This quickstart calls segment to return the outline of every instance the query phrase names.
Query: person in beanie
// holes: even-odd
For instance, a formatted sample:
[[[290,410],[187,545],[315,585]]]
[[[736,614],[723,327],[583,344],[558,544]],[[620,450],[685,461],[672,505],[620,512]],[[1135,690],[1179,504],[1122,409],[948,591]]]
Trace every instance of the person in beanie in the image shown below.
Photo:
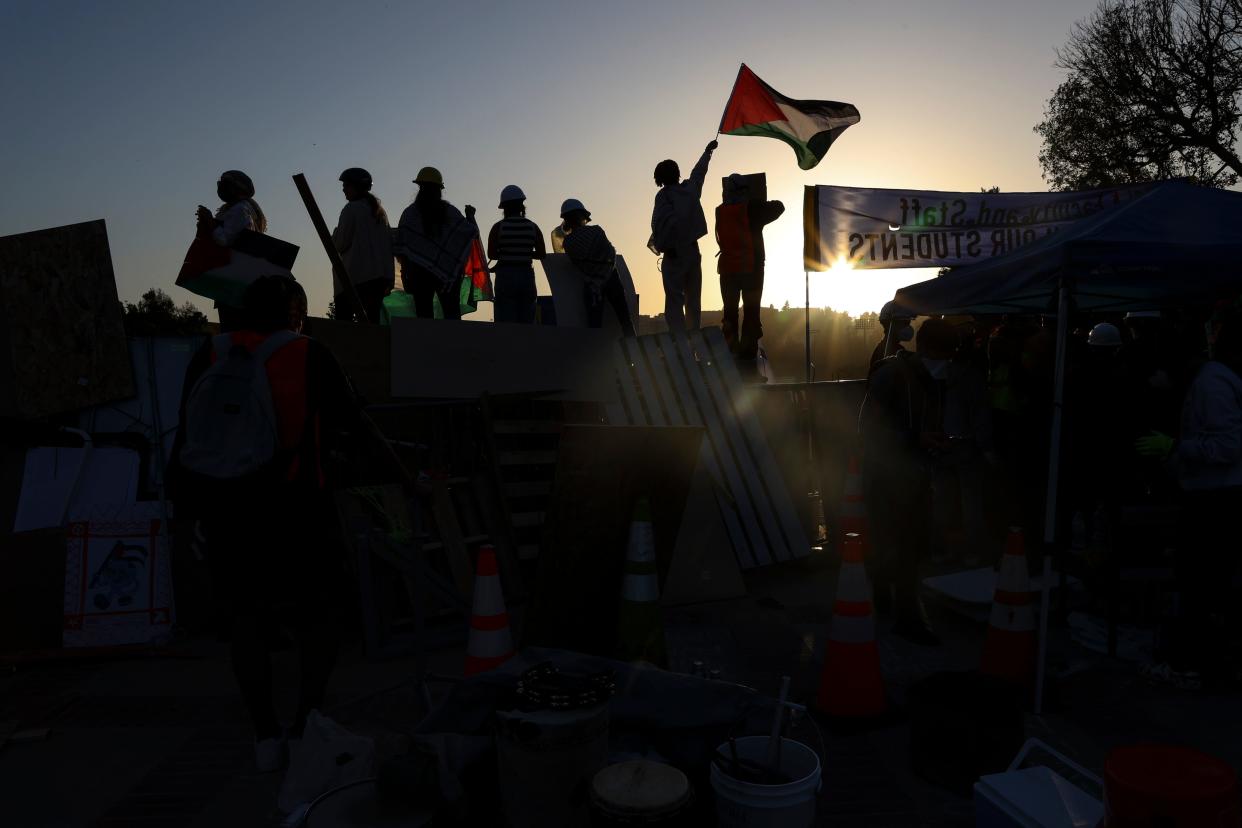
[[[507,185],[501,192],[499,206],[505,216],[494,224],[489,234],[487,249],[488,258],[495,261],[495,322],[534,324],[537,294],[533,264],[534,259],[542,259],[547,255],[541,229],[525,215],[525,194],[517,185]]]
[[[267,218],[254,198],[255,188],[250,176],[239,170],[228,170],[221,174],[216,186],[217,194],[222,203],[213,214],[207,207],[200,205],[197,209],[197,235],[201,238],[208,238],[221,247],[232,248],[243,230],[265,234],[267,227]],[[216,302],[221,331],[236,330],[241,323],[242,309],[224,305]]]
[[[413,296],[417,317],[434,318],[434,300],[438,297],[444,319],[458,320],[461,316],[461,288],[471,246],[479,231],[474,221],[475,208],[467,204],[464,216],[458,209],[443,198],[444,183],[440,171],[433,167],[423,167],[413,181],[420,187],[415,200],[403,211],[398,224],[394,249],[401,268],[403,289]]]
[[[343,282],[340,274],[334,274],[334,303],[337,319],[379,322],[383,300],[393,289],[395,279],[392,234],[388,217],[378,198],[372,194],[372,176],[364,169],[355,167],[343,171],[339,178],[347,203],[342,209],[332,238],[355,290]],[[361,308],[355,302],[355,291]]]
[[[564,241],[565,251],[584,278],[584,301],[589,327],[601,329],[605,302],[611,305],[626,336],[634,337],[635,331],[623,288],[616,267],[616,252],[602,228],[589,224],[591,215],[578,199],[567,199],[562,205],[561,216],[568,231]]]

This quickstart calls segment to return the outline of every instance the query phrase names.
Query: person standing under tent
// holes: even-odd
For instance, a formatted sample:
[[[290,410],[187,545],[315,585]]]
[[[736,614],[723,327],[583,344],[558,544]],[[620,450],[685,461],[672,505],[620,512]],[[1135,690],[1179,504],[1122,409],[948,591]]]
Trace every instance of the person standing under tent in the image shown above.
[[[261,771],[276,771],[287,762],[287,738],[299,739],[310,711],[321,708],[336,658],[343,617],[343,554],[338,545],[331,488],[334,475],[328,461],[348,435],[368,435],[357,397],[333,356],[321,343],[300,335],[306,296],[294,280],[279,275],[258,278],[246,291],[241,328],[210,339],[188,365],[168,478],[171,496],[179,515],[198,519],[207,544],[214,588],[230,609],[225,631],[231,642],[232,669],[254,728],[256,764]],[[300,654],[299,694],[294,719],[283,731],[273,701],[272,665],[268,648],[271,627],[286,619],[292,624]],[[265,380],[266,400],[255,393],[251,373]]]
[[[534,324],[537,295],[533,259],[541,260],[547,255],[541,229],[525,215],[525,193],[517,185],[507,185],[501,192],[499,206],[505,216],[493,225],[488,237],[487,257],[495,262],[495,321]]]
[[[1182,528],[1175,568],[1180,595],[1178,616],[1170,637],[1167,662],[1148,671],[1150,676],[1193,689],[1203,680],[1224,679],[1234,642],[1225,616],[1233,606],[1231,595],[1238,564],[1237,517],[1242,511],[1242,312],[1230,308],[1216,317],[1211,355],[1194,377],[1183,404],[1178,438],[1154,430],[1134,443],[1137,453],[1152,460],[1163,461],[1178,482],[1182,505]]]
[[[665,319],[670,331],[698,330],[701,326],[702,267],[698,242],[707,232],[705,215],[701,203],[702,192],[710,160],[718,144],[714,139],[707,146],[688,179],[681,181],[678,163],[670,159],[659,162],[654,171],[655,183],[660,189],[655,198],[651,226],[650,249],[663,257],[661,269],[665,296]]]
[[[717,269],[720,277],[720,287],[724,307],[722,327],[726,342],[739,360],[753,364],[757,358],[759,340],[762,336],[761,301],[764,281],[765,255],[763,228],[780,217],[786,209],[780,201],[759,200],[752,197],[747,179],[734,173],[725,180],[722,204],[715,209],[715,234],[720,250]],[[743,313],[739,327],[739,300],[742,306]]]
[[[873,533],[874,551],[871,562],[878,611],[896,610],[893,632],[915,643],[928,646],[940,643],[928,620],[919,593],[919,566],[932,535],[931,504],[933,463],[952,449],[945,427],[946,384],[958,339],[957,331],[946,320],[935,318],[923,322],[916,339],[917,353],[902,351],[882,361],[871,377],[859,419],[864,448],[863,479],[864,497]]]
[[[903,343],[908,342],[914,338],[914,329],[911,324],[916,314],[904,308],[894,301],[890,300],[881,308],[878,318],[884,335],[873,351],[868,364],[868,373],[875,370],[880,361],[897,353],[905,350]]]
[[[565,240],[565,251],[584,278],[584,301],[589,328],[602,328],[604,303],[610,304],[626,336],[633,337],[635,332],[627,300],[616,266],[616,251],[601,227],[589,224],[591,214],[579,200],[570,198],[564,201],[561,208],[561,216],[568,231]]]
[[[355,291],[366,320],[375,323],[379,322],[384,297],[392,291],[395,281],[395,272],[391,230],[388,217],[377,197],[372,194],[372,177],[366,169],[349,167],[339,177],[347,203],[342,209],[332,239],[341,257],[354,289],[342,281],[340,274],[334,274],[334,301],[337,319],[362,321],[364,316],[355,305]]]
[[[434,300],[438,298],[445,319],[459,320],[461,316],[461,289],[471,245],[479,233],[474,221],[475,208],[467,204],[464,217],[456,207],[443,199],[444,182],[440,171],[433,167],[423,167],[413,181],[420,186],[415,199],[403,212],[398,223],[394,250],[401,267],[403,289],[413,297],[417,317],[434,318]]]
[[[255,187],[249,176],[240,170],[228,170],[221,174],[216,186],[218,196],[222,203],[213,215],[207,207],[200,205],[197,209],[197,233],[200,238],[208,238],[220,247],[232,248],[243,230],[265,233],[267,229],[267,218],[255,199]],[[243,317],[241,309],[216,302],[221,331],[235,330]]]

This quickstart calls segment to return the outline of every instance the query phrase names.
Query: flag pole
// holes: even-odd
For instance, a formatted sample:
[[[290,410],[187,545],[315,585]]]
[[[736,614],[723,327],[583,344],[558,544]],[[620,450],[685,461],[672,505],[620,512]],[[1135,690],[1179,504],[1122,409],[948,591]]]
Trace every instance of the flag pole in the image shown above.
[[[805,284],[805,363],[806,383],[809,385],[812,381],[811,338],[810,307],[809,288],[809,270],[804,270]]]

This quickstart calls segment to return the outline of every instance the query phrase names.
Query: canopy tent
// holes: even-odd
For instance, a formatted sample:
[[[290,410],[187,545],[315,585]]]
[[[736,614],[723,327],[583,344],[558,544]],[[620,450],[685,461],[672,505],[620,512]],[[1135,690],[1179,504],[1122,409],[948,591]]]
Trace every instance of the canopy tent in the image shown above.
[[[1166,302],[1213,297],[1230,288],[1236,292],[1242,284],[1242,193],[1196,186],[1184,181],[1166,181],[1122,207],[1080,220],[1065,229],[996,259],[955,269],[946,275],[900,289],[894,300],[919,314],[1055,312],[1057,317],[1056,369],[1045,512],[1044,540],[1049,550],[1055,542],[1068,318],[1071,311],[1150,309]],[[1051,557],[1045,553],[1041,597],[1040,640],[1035,713],[1041,713],[1046,663]]]
[[[1054,312],[1058,290],[1064,278],[1076,311],[1094,311],[1154,308],[1162,302],[1212,294],[1228,286],[1242,283],[1242,193],[1196,186],[1184,181],[1166,181],[1119,208],[1080,220],[1065,229],[996,259],[955,269],[944,276],[900,289],[895,297],[898,303],[922,314],[1029,312]]]

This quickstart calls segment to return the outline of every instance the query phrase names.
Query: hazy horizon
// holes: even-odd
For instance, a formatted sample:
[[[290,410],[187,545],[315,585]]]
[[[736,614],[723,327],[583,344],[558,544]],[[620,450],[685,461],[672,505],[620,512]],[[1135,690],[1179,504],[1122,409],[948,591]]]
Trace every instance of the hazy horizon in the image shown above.
[[[5,4],[0,35],[10,67],[0,82],[7,109],[22,115],[2,139],[14,195],[0,204],[0,235],[100,218],[107,220],[119,294],[131,302],[152,286],[208,309],[209,305],[172,284],[192,235],[196,205],[217,206],[213,185],[222,169],[240,168],[252,176],[272,234],[302,246],[295,272],[307,287],[313,311],[323,312],[331,294],[328,262],[289,176],[305,173],[331,226],[343,202],[336,176],[349,165],[369,168],[393,222],[412,197],[414,172],[427,163],[443,170],[450,202],[475,205],[483,232],[498,218],[497,195],[504,184],[519,183],[528,193],[528,213],[547,234],[564,197],[583,199],[630,264],[646,315],[659,314],[663,301],[655,258],[645,249],[657,161],[671,156],[688,172],[715,129],[740,61],[788,96],[853,102],[863,115],[814,171],[799,171],[790,148],[774,140],[722,136],[702,202],[709,216],[719,197],[719,179],[732,172],[767,172],[770,196],[785,201],[787,214],[767,230],[769,265],[763,306],[802,305],[801,192],[807,183],[973,191],[993,184],[1006,191],[1042,190],[1033,126],[1060,78],[1053,57],[1073,23],[1095,8],[1090,0],[1037,4],[969,2],[862,4],[797,2],[635,2],[605,6],[549,2],[501,6],[468,2],[451,5],[217,2],[206,8],[150,2]],[[933,275],[925,270],[812,274],[812,305],[857,313],[877,309],[898,287]],[[704,308],[720,307],[711,234],[704,241]]]

